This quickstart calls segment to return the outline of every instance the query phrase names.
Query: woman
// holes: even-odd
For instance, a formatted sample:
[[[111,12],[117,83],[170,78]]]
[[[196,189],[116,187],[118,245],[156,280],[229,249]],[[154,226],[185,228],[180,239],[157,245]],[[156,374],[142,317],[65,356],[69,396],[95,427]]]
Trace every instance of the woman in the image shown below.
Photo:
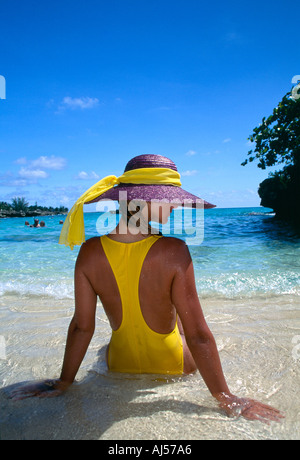
[[[141,155],[129,161],[121,177],[110,176],[100,181],[90,189],[75,203],[66,220],[61,234],[60,243],[71,246],[83,243],[75,266],[75,313],[69,328],[64,360],[60,380],[49,380],[19,389],[13,396],[17,399],[33,396],[46,397],[57,396],[66,390],[74,380],[94,333],[97,296],[101,300],[112,329],[112,335],[107,352],[107,363],[109,370],[118,372],[174,374],[192,373],[199,370],[210,392],[229,415],[242,415],[248,419],[278,420],[282,417],[276,409],[253,400],[237,397],[230,392],[224,376],[214,338],[205,321],[196,290],[193,266],[188,247],[181,239],[162,237],[148,225],[150,220],[165,224],[173,208],[181,204],[209,208],[214,206],[182,189],[176,166],[170,159],[156,155]],[[84,243],[83,204],[108,199],[119,200],[122,216],[116,229],[107,236],[92,238]]]

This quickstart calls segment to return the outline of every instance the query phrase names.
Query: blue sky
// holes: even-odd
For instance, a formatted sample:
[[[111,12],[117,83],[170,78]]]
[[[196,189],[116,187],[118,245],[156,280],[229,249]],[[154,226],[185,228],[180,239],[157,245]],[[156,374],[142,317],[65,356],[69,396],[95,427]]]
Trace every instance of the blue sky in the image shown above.
[[[0,73],[6,80],[6,99],[0,99],[0,201],[10,201],[13,196],[24,196],[31,204],[71,206],[80,195],[101,177],[111,174],[121,174],[128,159],[136,155],[150,153],[165,155],[173,159],[182,175],[183,187],[220,207],[259,206],[257,187],[270,171],[262,171],[253,163],[245,167],[240,166],[249,149],[248,137],[264,116],[268,116],[286,92],[291,89],[293,76],[300,74],[299,26],[300,4],[293,1],[225,1],[203,2],[199,0],[73,0],[49,1],[1,0],[0,55]]]

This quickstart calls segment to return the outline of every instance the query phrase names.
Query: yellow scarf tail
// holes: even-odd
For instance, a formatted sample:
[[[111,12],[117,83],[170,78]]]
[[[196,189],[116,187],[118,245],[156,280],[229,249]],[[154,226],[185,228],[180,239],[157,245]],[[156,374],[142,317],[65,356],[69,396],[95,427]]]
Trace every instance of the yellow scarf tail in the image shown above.
[[[89,189],[78,199],[69,212],[64,223],[59,240],[59,244],[63,244],[73,249],[75,245],[81,245],[85,240],[84,218],[83,209],[84,204],[93,200],[120,183],[164,185],[168,185],[181,186],[180,177],[180,173],[168,168],[141,168],[125,172],[125,173],[119,177],[111,175],[103,178]]]

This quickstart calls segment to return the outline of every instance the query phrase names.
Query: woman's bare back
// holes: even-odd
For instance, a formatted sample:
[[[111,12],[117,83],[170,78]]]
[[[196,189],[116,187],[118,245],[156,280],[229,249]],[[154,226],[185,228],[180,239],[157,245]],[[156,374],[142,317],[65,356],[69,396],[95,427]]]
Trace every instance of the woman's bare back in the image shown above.
[[[169,333],[174,329],[176,322],[176,311],[172,301],[172,284],[176,271],[176,266],[178,262],[178,252],[184,243],[178,239],[172,238],[159,238],[150,249],[145,259],[141,272],[139,286],[139,295],[141,310],[144,318],[148,326],[157,333]],[[85,243],[86,262],[85,263],[85,272],[94,290],[99,297],[102,303],[113,330],[118,329],[121,324],[122,318],[122,304],[116,280],[102,247],[100,238],[92,238]]]

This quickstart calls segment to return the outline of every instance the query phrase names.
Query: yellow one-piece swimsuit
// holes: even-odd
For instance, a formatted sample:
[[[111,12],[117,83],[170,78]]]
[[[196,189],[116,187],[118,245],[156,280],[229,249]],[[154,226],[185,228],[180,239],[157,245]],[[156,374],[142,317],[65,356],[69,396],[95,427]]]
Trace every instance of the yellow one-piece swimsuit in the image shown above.
[[[173,331],[167,334],[158,333],[149,328],[142,315],[139,298],[139,281],[143,263],[151,247],[161,236],[153,235],[140,241],[132,243],[120,243],[106,236],[101,236],[101,242],[106,256],[113,271],[119,290],[122,306],[122,321],[120,327],[113,331],[108,351],[108,364],[109,370],[117,372],[132,373],[177,374],[183,374],[183,346],[177,323]]]

